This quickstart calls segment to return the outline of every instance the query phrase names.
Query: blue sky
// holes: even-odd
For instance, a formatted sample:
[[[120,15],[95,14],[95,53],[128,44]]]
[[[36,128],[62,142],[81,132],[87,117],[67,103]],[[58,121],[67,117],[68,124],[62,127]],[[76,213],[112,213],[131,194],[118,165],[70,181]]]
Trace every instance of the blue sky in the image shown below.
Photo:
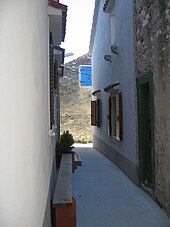
[[[67,18],[66,29],[66,33],[65,42],[60,46],[64,48],[66,53],[70,52],[74,52],[74,56],[65,58],[65,62],[72,60],[72,59],[87,53],[89,48],[90,37],[93,17],[94,5],[95,0],[62,0],[59,2],[68,6]]]

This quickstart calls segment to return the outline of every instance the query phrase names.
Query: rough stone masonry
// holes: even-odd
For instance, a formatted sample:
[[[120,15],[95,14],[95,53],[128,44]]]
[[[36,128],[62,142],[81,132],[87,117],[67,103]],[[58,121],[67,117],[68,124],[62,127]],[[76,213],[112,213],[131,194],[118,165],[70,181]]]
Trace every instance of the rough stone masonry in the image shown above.
[[[70,62],[65,64],[64,73],[64,77],[60,79],[60,95],[61,105],[60,109],[61,117],[61,134],[68,129],[70,133],[72,133],[75,141],[85,143],[92,142],[92,138],[91,117],[91,97],[92,87],[80,87],[79,74],[79,65],[91,65],[91,60],[90,55],[86,54]]]
[[[170,97],[170,28],[170,0],[135,0],[134,21],[135,25],[136,63],[136,75],[140,76],[146,72],[151,71],[153,75],[154,103],[154,138],[155,160],[155,196],[162,206],[170,213]]]

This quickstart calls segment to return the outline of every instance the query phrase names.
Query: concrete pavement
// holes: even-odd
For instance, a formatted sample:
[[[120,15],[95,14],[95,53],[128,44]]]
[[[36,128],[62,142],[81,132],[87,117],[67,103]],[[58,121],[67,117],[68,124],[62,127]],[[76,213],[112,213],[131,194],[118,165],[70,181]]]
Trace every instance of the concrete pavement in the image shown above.
[[[74,150],[80,154],[82,161],[82,166],[78,167],[73,177],[73,195],[76,199],[77,205],[77,227],[170,227],[170,220],[162,209],[145,193],[131,182],[113,163],[98,152],[89,145],[85,147],[74,144],[75,148]]]

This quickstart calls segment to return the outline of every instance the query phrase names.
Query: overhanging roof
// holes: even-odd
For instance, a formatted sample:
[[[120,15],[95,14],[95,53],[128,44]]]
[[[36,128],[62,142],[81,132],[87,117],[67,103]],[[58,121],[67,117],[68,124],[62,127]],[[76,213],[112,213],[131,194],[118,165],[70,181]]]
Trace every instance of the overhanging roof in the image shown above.
[[[48,0],[48,13],[50,20],[50,28],[53,34],[54,38],[54,42],[56,45],[60,45],[61,41],[64,41],[65,37],[66,29],[66,24],[67,10],[67,6],[62,4],[57,1],[53,0]]]
[[[107,13],[111,13],[110,12],[115,3],[115,0],[106,0],[103,7],[103,11]]]

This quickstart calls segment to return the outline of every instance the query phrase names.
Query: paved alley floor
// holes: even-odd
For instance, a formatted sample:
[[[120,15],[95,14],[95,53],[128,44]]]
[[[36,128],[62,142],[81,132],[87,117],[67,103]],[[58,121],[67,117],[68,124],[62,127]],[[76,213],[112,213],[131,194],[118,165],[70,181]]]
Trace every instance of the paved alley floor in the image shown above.
[[[79,145],[75,145],[74,151],[80,154],[82,161],[82,165],[77,168],[73,176],[73,195],[76,199],[77,207],[77,227],[170,227],[170,220],[162,209],[145,193],[141,189],[137,187],[109,160],[90,146],[86,147],[79,147]]]

